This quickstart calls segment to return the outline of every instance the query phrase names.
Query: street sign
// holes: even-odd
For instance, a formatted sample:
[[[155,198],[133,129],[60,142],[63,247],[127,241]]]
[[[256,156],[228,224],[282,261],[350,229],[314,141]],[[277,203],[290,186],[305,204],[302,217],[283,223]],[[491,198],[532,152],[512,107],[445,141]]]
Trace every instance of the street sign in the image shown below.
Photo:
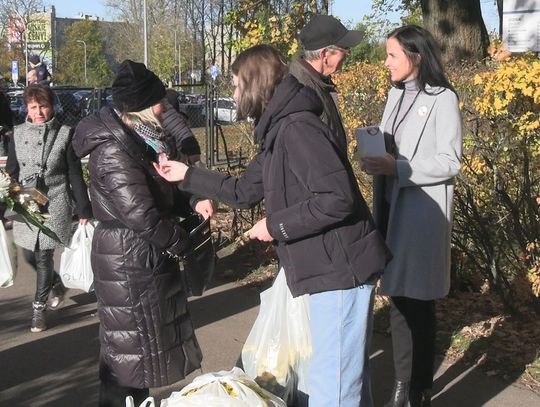
[[[211,65],[210,70],[210,74],[214,82],[219,74],[219,70],[217,66],[218,65]]]
[[[17,60],[12,60],[11,63],[11,74],[12,80],[15,86],[16,86],[19,78],[19,64]]]
[[[540,52],[540,0],[531,0],[527,1],[517,0],[505,0],[503,4],[503,41],[509,51],[516,52],[522,52],[533,51]]]

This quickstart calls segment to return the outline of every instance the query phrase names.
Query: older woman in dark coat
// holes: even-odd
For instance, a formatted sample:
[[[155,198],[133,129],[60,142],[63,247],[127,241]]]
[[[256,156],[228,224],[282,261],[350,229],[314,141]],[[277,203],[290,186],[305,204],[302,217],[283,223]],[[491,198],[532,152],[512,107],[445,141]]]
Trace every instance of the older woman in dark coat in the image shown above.
[[[79,157],[89,155],[90,194],[95,218],[100,221],[95,231],[91,256],[100,323],[101,354],[100,359],[100,406],[125,406],[125,396],[132,395],[138,406],[148,394],[150,388],[172,384],[200,366],[202,356],[187,307],[187,294],[182,282],[178,261],[170,255],[181,255],[189,245],[187,234],[173,219],[180,207],[186,208],[188,203],[200,213],[210,215],[212,211],[210,202],[181,194],[176,188],[158,176],[151,164],[164,154],[170,157],[175,155],[174,141],[170,144],[162,124],[165,90],[160,80],[142,64],[126,60],[121,65],[112,86],[115,109],[104,108],[96,114],[82,120],[75,131],[74,147]]]

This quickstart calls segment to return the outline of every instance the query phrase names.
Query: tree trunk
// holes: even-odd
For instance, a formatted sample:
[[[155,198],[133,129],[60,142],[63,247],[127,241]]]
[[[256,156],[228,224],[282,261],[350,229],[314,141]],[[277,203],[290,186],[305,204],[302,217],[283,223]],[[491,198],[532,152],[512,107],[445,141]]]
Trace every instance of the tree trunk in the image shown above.
[[[487,48],[489,44],[489,37],[481,15],[480,0],[421,0],[421,6],[424,24],[425,28],[431,32],[441,47],[443,59],[448,63],[458,63],[464,60],[473,61],[481,60],[487,56]]]
[[[497,0],[497,7],[499,19],[499,39],[503,40],[502,39],[503,35],[502,28],[503,30],[503,0]]]

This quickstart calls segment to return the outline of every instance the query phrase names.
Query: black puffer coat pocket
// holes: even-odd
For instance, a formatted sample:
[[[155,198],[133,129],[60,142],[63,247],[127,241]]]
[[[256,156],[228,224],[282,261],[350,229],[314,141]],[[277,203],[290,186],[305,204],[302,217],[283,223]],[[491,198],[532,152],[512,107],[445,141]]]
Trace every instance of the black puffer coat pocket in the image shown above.
[[[350,244],[347,251],[349,262],[352,268],[353,273],[359,282],[365,282],[370,280],[383,274],[385,266],[392,258],[391,254],[385,243],[384,239],[379,231],[375,229],[362,238]]]

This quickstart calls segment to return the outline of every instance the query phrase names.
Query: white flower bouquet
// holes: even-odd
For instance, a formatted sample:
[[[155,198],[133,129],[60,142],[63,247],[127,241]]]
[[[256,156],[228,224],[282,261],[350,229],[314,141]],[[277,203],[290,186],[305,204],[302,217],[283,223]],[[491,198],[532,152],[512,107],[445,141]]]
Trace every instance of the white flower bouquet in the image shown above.
[[[0,170],[0,203],[6,204],[9,209],[18,215],[17,220],[23,220],[27,225],[32,225],[38,228],[46,235],[55,240],[60,242],[58,236],[44,224],[49,214],[41,212],[48,202],[48,198],[41,192],[34,188],[27,188],[16,182],[12,181],[6,172]]]

